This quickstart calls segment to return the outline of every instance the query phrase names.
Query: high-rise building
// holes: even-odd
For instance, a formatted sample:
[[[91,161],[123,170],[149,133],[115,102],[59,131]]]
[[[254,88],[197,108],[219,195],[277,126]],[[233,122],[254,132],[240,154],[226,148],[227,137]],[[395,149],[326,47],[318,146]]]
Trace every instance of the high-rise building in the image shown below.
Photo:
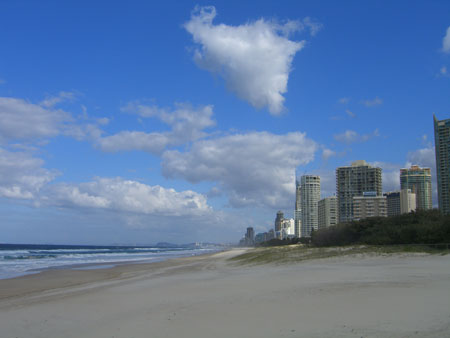
[[[373,167],[364,161],[362,160],[354,162],[349,166],[340,167],[336,169],[336,185],[338,205],[339,222],[347,222],[354,219],[354,202],[353,197],[358,196],[363,196],[363,192],[375,192],[377,197],[382,195],[382,170],[378,167]]]
[[[320,199],[320,177],[315,175],[302,175],[301,180],[301,237],[310,237],[312,229],[317,230],[318,228],[318,202]]]
[[[450,214],[450,119],[438,120],[434,115],[435,150],[438,193],[438,202],[440,211],[445,214]]]
[[[291,238],[295,237],[295,223],[294,219],[290,218],[290,219],[285,218],[282,222],[282,226],[281,233],[282,233],[281,237],[282,239]]]
[[[430,168],[421,168],[416,165],[412,165],[410,169],[400,169],[400,181],[401,189],[410,189],[412,193],[416,194],[416,202],[418,210],[425,210],[432,209],[432,199],[431,176],[431,172]]]
[[[245,236],[245,244],[248,245],[253,245],[254,243],[254,231],[253,227],[248,227]]]
[[[370,217],[387,217],[387,201],[386,196],[377,195],[375,191],[371,192],[363,192],[363,196],[353,196],[354,203],[353,207],[354,209],[354,213],[353,218],[356,220],[362,219]]]
[[[276,216],[275,223],[275,231],[280,231],[282,226],[282,222],[284,219],[284,213],[282,211],[278,211]]]
[[[318,228],[320,229],[335,225],[338,223],[337,206],[337,200],[336,196],[331,196],[320,200],[318,203]]]
[[[300,231],[301,233],[301,186],[300,182],[296,179],[296,197],[295,204],[294,217],[295,237],[299,238],[300,237],[301,237]]]
[[[386,198],[387,202],[387,214],[389,217],[392,216],[400,215],[401,213],[400,198],[400,193],[399,191],[395,191],[393,192],[389,192],[382,194],[387,197]]]
[[[275,237],[279,239],[281,239],[281,235],[282,225],[284,218],[284,214],[282,211],[278,211],[276,216],[274,229],[275,231]]]
[[[411,193],[411,189],[402,189],[400,193],[400,197],[401,213],[402,214],[408,213],[412,211],[415,211],[417,207],[416,194],[412,192]]]

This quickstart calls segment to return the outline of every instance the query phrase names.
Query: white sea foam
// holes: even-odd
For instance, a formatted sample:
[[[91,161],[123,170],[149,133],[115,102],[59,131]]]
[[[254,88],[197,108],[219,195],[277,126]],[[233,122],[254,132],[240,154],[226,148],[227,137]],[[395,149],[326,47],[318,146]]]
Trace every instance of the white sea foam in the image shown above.
[[[23,275],[39,272],[46,269],[63,268],[85,268],[89,266],[95,266],[122,264],[129,262],[148,262],[159,261],[167,259],[201,254],[207,252],[219,251],[218,247],[200,248],[184,248],[176,247],[172,248],[142,247],[137,248],[127,247],[95,248],[51,248],[47,247],[43,248],[36,247],[24,249],[19,247],[14,250],[3,249],[0,245],[0,279],[11,278]]]

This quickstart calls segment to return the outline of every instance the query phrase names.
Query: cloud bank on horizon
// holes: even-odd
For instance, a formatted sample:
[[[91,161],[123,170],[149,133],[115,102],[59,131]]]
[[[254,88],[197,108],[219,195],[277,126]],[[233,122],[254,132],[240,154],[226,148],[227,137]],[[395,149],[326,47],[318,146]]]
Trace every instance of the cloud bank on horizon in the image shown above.
[[[312,36],[320,30],[321,25],[306,17],[303,22],[297,21],[288,21],[282,24],[262,19],[237,26],[222,24],[214,25],[213,21],[217,14],[214,6],[198,7],[192,13],[191,18],[184,26],[187,31],[192,34],[193,40],[201,47],[194,50],[194,60],[199,66],[213,73],[220,74],[224,79],[229,90],[233,92],[256,108],[268,107],[269,112],[274,115],[280,115],[284,108],[284,95],[287,91],[287,87],[289,75],[292,69],[292,62],[295,54],[305,46],[305,41],[293,41],[288,38],[291,33],[309,28]]]

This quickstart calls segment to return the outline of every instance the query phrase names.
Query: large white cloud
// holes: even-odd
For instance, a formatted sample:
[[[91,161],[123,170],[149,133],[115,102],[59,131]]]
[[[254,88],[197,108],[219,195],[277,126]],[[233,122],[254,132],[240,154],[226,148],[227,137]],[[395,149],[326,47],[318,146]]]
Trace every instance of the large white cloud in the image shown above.
[[[211,208],[209,207],[205,196],[190,190],[178,192],[173,189],[168,189],[157,185],[153,186],[148,185],[135,181],[118,178],[97,178],[90,182],[75,184],[55,184],[48,187],[48,191],[41,199],[42,203],[67,207],[75,207],[90,208],[150,215],[171,216],[196,216],[205,215],[211,212]]]
[[[156,118],[160,120],[171,127],[171,130],[166,132],[153,132],[149,133],[140,131],[122,131],[116,134],[104,137],[99,137],[96,142],[99,148],[104,151],[113,152],[118,151],[137,150],[146,151],[155,154],[159,154],[168,147],[178,146],[205,136],[204,129],[215,125],[215,121],[212,119],[213,111],[213,107],[209,105],[195,108],[188,104],[177,104],[173,111],[150,105],[145,105],[138,102],[132,102],[122,108],[123,111],[136,114],[143,118]]]
[[[171,178],[182,178],[194,183],[205,181],[217,182],[228,194],[230,204],[234,206],[245,206],[249,205],[266,206],[277,208],[286,207],[292,204],[295,188],[295,169],[300,165],[304,165],[312,161],[315,153],[318,149],[318,145],[303,133],[297,132],[281,135],[277,135],[266,132],[253,132],[245,134],[238,134],[197,141],[192,146],[190,150],[184,153],[177,151],[168,151],[163,154],[162,170],[164,175]]]
[[[28,140],[38,138],[46,138],[55,136],[61,133],[66,124],[73,121],[70,114],[59,109],[51,109],[35,104],[33,104],[21,99],[9,97],[0,97],[0,140]]]
[[[190,19],[184,26],[187,31],[192,34],[194,41],[201,46],[195,53],[194,57],[197,64],[201,67],[213,73],[218,73],[224,78],[229,89],[258,109],[267,105],[270,112],[275,115],[282,112],[284,99],[283,94],[287,92],[287,85],[292,62],[296,53],[304,47],[306,41],[292,41],[288,39],[288,34],[293,31],[309,28],[314,35],[320,27],[319,23],[315,25],[308,17],[303,23],[298,21],[289,21],[283,25],[262,19],[237,26],[231,26],[223,24],[214,25],[213,20],[217,14],[214,6],[208,7],[197,7],[193,12]]]
[[[49,97],[38,104],[31,103],[23,99],[10,97],[0,97],[0,142],[8,142],[12,141],[27,142],[41,140],[46,140],[59,135],[63,135],[74,138],[78,140],[83,140],[87,139],[92,140],[99,139],[103,132],[98,126],[106,123],[106,119],[93,119],[85,114],[81,119],[73,117],[72,114],[63,110],[54,108],[54,106],[66,100],[71,100],[76,96],[69,92],[60,92],[57,97]]]
[[[35,202],[36,205],[59,206],[74,208],[85,208],[134,213],[138,214],[164,216],[199,216],[209,214],[212,210],[208,205],[205,196],[190,190],[178,192],[173,189],[164,188],[160,186],[151,186],[135,181],[118,178],[97,178],[90,182],[76,184],[60,183],[51,183],[60,173],[43,168],[44,161],[31,155],[30,153],[21,151],[13,152],[0,148],[0,197],[16,199],[25,199]]]
[[[54,179],[59,174],[55,171],[53,171],[43,168],[43,160],[33,157],[30,153],[21,151],[17,152],[10,151],[0,148],[0,196],[10,198],[29,199],[33,199],[37,197],[42,187]]]
[[[443,39],[443,43],[442,50],[447,53],[450,53],[450,25],[447,29],[446,34]]]
[[[414,165],[418,165],[422,167],[427,167],[431,168],[432,172],[432,174],[434,174],[436,169],[435,154],[435,150],[433,146],[430,146],[409,152],[407,155],[407,166]]]

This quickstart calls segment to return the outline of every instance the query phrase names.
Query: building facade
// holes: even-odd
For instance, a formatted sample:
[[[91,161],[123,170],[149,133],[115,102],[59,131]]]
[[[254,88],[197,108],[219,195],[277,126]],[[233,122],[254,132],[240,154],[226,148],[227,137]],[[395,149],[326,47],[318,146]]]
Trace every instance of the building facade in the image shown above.
[[[294,238],[295,236],[295,222],[293,218],[287,219],[285,218],[282,223],[281,235],[281,239]]]
[[[387,217],[387,201],[386,196],[377,195],[376,191],[372,192],[364,192],[362,196],[353,196],[354,204],[354,220],[358,220],[370,217]]]
[[[320,200],[318,203],[318,228],[320,229],[335,225],[338,223],[337,204],[337,200],[336,196],[331,196]]]
[[[253,227],[248,227],[245,236],[245,244],[248,246],[254,245],[254,231]]]
[[[432,209],[432,198],[431,175],[431,168],[421,168],[418,166],[414,165],[407,169],[400,169],[400,181],[401,189],[410,189],[416,196],[417,210],[427,210]]]
[[[302,237],[310,237],[312,229],[317,230],[318,228],[318,203],[320,199],[320,177],[315,175],[303,175],[301,178],[301,228],[300,232]]]
[[[284,213],[282,211],[278,211],[276,217],[274,227],[275,232],[280,232],[282,227],[282,223],[284,219]]]
[[[295,231],[295,237],[301,237],[301,186],[300,182],[296,179],[296,196],[294,213]]]
[[[415,193],[411,192],[411,189],[402,189],[400,193],[401,214],[409,213],[416,210],[417,206],[416,195]]]
[[[382,195],[386,196],[387,204],[387,214],[389,217],[392,216],[400,215],[401,213],[400,198],[400,193],[399,191],[396,191],[392,192],[385,193]]]
[[[373,167],[364,161],[363,160],[354,162],[349,166],[340,167],[336,169],[336,185],[338,208],[339,222],[347,222],[354,219],[354,197],[363,196],[363,192],[375,192],[377,197],[382,195],[382,170],[378,167]]]
[[[435,149],[437,182],[438,188],[438,202],[440,211],[444,214],[450,214],[450,119],[441,120],[437,120],[436,116],[434,116]]]

